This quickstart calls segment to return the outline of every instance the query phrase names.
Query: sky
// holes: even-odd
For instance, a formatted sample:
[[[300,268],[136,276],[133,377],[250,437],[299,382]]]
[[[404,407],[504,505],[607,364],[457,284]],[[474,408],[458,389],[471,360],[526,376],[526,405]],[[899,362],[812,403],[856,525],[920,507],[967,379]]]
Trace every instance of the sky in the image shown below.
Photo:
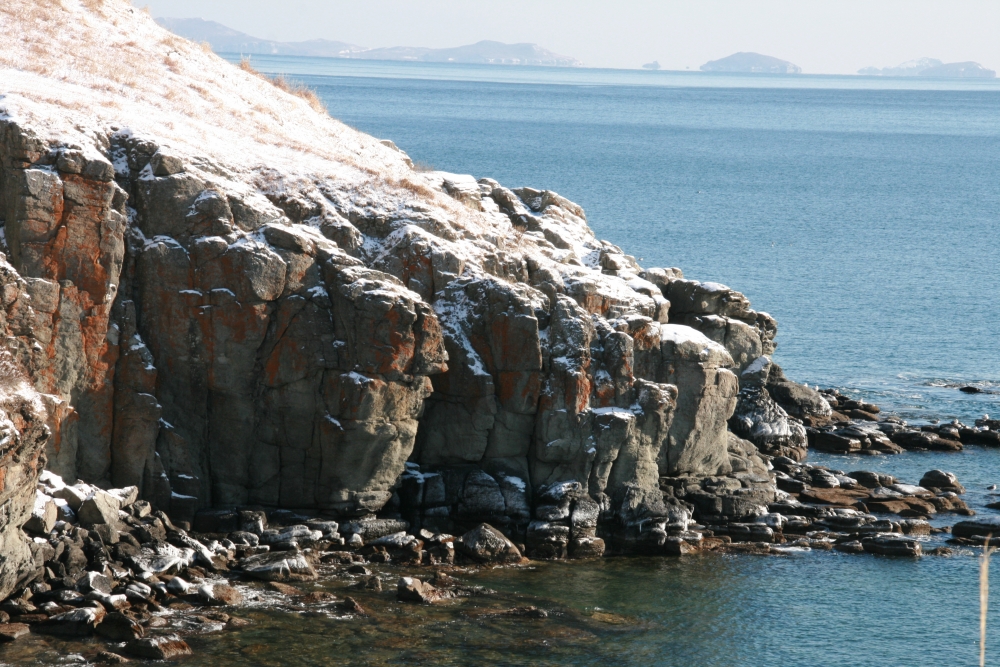
[[[1000,71],[1000,1],[991,0],[489,0],[134,0],[135,4],[149,7],[155,17],[200,18],[216,21],[263,39],[294,41],[322,38],[370,47],[417,46],[436,48],[458,46],[488,39],[511,43],[531,42],[561,54],[575,57],[592,67],[634,68],[655,60],[665,69],[696,69],[704,63],[740,51],[754,51],[794,62],[808,73],[853,73],[865,66],[883,67],[926,56],[950,62],[972,60]]]

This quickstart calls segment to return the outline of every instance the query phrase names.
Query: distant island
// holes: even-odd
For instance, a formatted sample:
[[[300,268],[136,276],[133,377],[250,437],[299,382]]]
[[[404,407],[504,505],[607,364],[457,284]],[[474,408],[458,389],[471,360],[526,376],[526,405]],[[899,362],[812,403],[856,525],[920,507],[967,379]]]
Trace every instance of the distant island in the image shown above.
[[[868,67],[859,70],[857,74],[872,76],[916,76],[932,78],[996,78],[996,72],[971,61],[948,63],[932,58],[920,58],[922,59],[907,61],[897,66],[884,68]]]
[[[534,44],[507,44],[495,41],[481,41],[472,45],[439,49],[412,47],[369,48],[344,42],[319,39],[299,42],[281,42],[260,39],[232,29],[220,23],[194,18],[157,18],[157,23],[180,36],[193,41],[209,43],[214,51],[225,53],[239,53],[247,55],[279,55],[402,61],[571,67],[580,67],[584,64],[576,58],[560,55]]]
[[[648,70],[658,70],[662,68],[658,61],[653,61],[653,62],[642,65],[642,68]]]
[[[710,72],[751,73],[786,74],[798,74],[802,72],[801,68],[790,62],[769,56],[751,52],[739,52],[727,57],[706,63],[700,67],[701,71]]]

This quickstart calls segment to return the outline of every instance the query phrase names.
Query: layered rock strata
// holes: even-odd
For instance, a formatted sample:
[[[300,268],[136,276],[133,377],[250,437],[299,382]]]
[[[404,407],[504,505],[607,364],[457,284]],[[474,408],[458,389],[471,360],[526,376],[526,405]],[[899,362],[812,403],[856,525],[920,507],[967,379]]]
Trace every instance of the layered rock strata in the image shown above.
[[[36,16],[93,47],[92,68],[75,79],[38,59],[5,70],[11,90],[0,110],[0,212],[11,279],[18,285],[10,349],[42,398],[49,468],[64,477],[107,487],[130,487],[183,523],[201,509],[252,505],[367,520],[377,515],[439,530],[464,531],[486,520],[542,553],[601,551],[601,542],[663,544],[666,533],[686,527],[696,489],[720,489],[723,506],[742,516],[774,495],[766,463],[728,431],[741,381],[773,353],[776,322],[728,287],[685,279],[679,269],[644,269],[618,247],[593,237],[582,208],[549,190],[508,189],[492,179],[418,170],[400,149],[344,127],[300,100],[164,31],[123,2],[111,0]],[[760,382],[795,420],[822,420],[830,407],[786,380],[775,365]],[[125,89],[102,50],[136,35],[120,48],[138,50],[134,83]],[[32,7],[0,12],[4,26],[33,36]]]

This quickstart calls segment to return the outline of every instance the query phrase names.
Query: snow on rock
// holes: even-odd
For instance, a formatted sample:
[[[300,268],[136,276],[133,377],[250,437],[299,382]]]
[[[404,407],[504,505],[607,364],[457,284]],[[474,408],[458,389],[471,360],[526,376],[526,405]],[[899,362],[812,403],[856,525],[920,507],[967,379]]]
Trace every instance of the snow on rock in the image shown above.
[[[0,195],[9,206],[4,232],[11,265],[0,265],[5,294],[23,293],[22,307],[11,307],[7,322],[30,322],[13,332],[30,363],[32,385],[44,394],[49,468],[75,485],[45,475],[40,490],[93,519],[112,519],[110,509],[143,498],[182,522],[207,505],[284,507],[354,518],[378,512],[391,500],[408,460],[440,471],[410,474],[400,511],[415,520],[488,506],[507,525],[527,527],[534,489],[572,481],[627,522],[660,505],[659,475],[728,473],[726,422],[736,402],[733,350],[773,351],[774,321],[753,312],[744,296],[717,284],[686,281],[678,269],[644,269],[622,249],[595,237],[580,206],[549,190],[506,187],[487,177],[413,170],[409,157],[393,145],[347,127],[311,103],[166,31],[124,0],[43,2],[8,0],[0,5],[0,34],[16,35],[0,53]],[[259,578],[312,577],[310,564],[288,554],[245,564]],[[164,573],[195,554],[210,561],[204,546],[190,545],[183,553],[142,553],[137,568]],[[448,471],[478,469],[468,485]],[[36,481],[30,478],[25,511],[30,514]]]

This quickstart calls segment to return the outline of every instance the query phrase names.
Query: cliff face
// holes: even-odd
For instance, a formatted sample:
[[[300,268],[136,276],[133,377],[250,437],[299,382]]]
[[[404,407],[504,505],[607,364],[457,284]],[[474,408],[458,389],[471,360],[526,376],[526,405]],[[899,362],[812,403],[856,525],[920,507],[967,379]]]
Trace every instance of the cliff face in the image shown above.
[[[0,103],[0,206],[17,314],[9,348],[41,394],[39,409],[16,426],[37,469],[42,418],[48,423],[48,466],[63,477],[109,486],[130,486],[181,521],[211,506],[259,505],[362,518],[378,512],[447,531],[485,519],[554,552],[588,544],[599,524],[625,542],[658,538],[670,526],[686,526],[688,509],[678,500],[708,477],[728,476],[759,505],[774,497],[766,469],[753,450],[726,430],[738,397],[737,373],[774,349],[775,322],[726,286],[685,280],[677,269],[643,269],[619,248],[594,238],[580,207],[550,191],[506,188],[489,179],[413,171],[405,155],[311,110],[308,105],[162,31],[147,17],[111,0],[96,10],[62,9],[113,46],[116,35],[145,35],[149,63],[140,83],[107,99],[53,74],[7,69],[12,90]],[[29,490],[35,480],[11,463],[6,476]]]

